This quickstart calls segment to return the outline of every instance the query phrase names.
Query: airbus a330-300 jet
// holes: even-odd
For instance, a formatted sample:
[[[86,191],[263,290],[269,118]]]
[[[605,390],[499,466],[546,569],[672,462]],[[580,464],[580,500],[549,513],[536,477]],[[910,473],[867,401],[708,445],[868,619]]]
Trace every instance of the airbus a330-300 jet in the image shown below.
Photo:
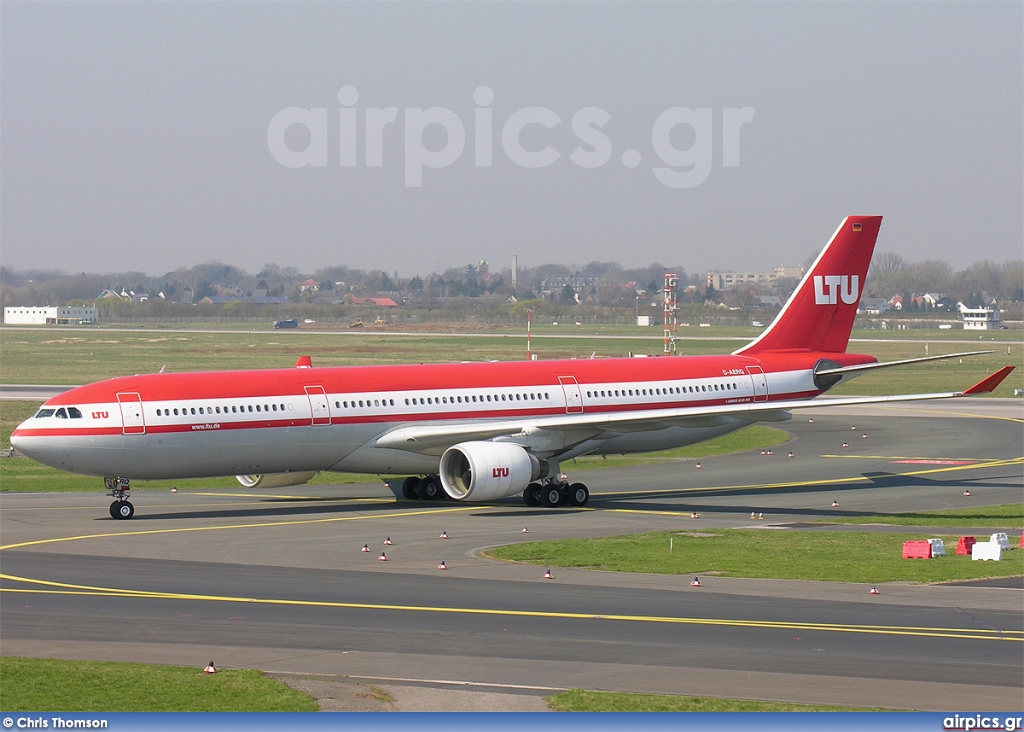
[[[315,368],[306,355],[291,369],[149,374],[119,377],[72,389],[54,397],[13,432],[11,442],[22,453],[55,468],[104,478],[114,500],[109,509],[114,518],[131,519],[130,480],[236,476],[248,488],[304,484],[320,470],[407,477],[389,482],[397,496],[428,500],[446,496],[459,501],[494,501],[520,493],[529,506],[586,505],[590,493],[583,483],[568,483],[559,465],[578,456],[655,451],[698,443],[758,422],[786,421],[799,408],[962,397],[992,391],[1014,367],[1007,366],[970,388],[956,392],[814,400],[833,387],[873,369],[972,354],[953,354],[882,363],[870,356],[845,352],[881,222],[881,216],[847,216],[770,326],[757,339],[727,355]]]

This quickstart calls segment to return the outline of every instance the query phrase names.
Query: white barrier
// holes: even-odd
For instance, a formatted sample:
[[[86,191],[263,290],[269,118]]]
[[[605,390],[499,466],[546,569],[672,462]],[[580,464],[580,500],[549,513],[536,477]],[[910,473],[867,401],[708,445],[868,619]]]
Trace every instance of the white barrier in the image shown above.
[[[993,542],[976,542],[972,548],[972,560],[991,560],[1000,561],[1002,557],[1002,548],[999,543]]]
[[[931,554],[932,558],[940,556],[946,556],[944,545],[942,539],[936,538],[927,540],[931,547]]]
[[[1009,550],[1012,548],[1010,544],[1006,533],[993,533],[990,538],[990,542],[999,544],[1003,550]]]

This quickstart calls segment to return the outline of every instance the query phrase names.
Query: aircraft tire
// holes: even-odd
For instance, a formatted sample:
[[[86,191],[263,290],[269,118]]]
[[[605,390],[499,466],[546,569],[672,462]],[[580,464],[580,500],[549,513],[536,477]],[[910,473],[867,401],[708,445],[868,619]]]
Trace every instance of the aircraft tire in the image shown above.
[[[527,506],[534,507],[538,507],[542,505],[541,496],[542,486],[537,483],[530,483],[522,495]]]
[[[585,484],[579,483],[574,483],[569,488],[569,501],[571,505],[579,507],[585,506],[589,499],[589,490]]]
[[[407,478],[403,481],[402,490],[403,497],[407,500],[417,500],[419,497],[417,489],[421,481],[418,477],[413,476]]]
[[[110,504],[109,509],[109,515],[114,519],[118,518],[117,511],[119,501],[115,501]]]
[[[420,497],[426,500],[436,500],[440,497],[441,489],[436,478],[428,477],[421,481],[417,489]]]
[[[554,485],[543,487],[541,493],[543,505],[550,508],[558,506],[562,500],[562,494],[560,488]]]
[[[115,503],[116,507],[115,518],[122,520],[126,520],[131,519],[134,515],[135,510],[133,505],[128,501],[117,501]]]

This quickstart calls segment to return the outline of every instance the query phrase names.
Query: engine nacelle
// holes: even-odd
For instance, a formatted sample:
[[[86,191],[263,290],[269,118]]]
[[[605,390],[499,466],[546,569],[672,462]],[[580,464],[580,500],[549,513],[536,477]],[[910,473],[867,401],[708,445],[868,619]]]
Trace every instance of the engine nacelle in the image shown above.
[[[241,475],[235,476],[239,483],[246,488],[275,488],[305,484],[317,474],[314,470],[310,472],[294,472],[271,474]]]
[[[496,500],[524,491],[530,482],[547,475],[548,468],[547,463],[517,444],[486,442],[464,442],[451,447],[443,453],[440,463],[440,479],[445,492],[455,500],[480,501]]]

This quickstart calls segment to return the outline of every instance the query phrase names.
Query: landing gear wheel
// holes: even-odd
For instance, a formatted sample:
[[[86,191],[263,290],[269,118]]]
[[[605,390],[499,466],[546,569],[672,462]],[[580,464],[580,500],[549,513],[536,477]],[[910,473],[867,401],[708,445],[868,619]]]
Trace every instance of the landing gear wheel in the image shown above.
[[[110,504],[109,511],[111,518],[118,518],[117,511],[118,507],[121,502],[119,501],[115,501]]]
[[[542,501],[544,506],[549,507],[554,507],[560,505],[562,498],[562,494],[559,487],[554,485],[542,487]]]
[[[133,505],[128,501],[115,501],[111,508],[112,513],[116,519],[123,520],[131,519],[134,515],[135,510]]]
[[[436,478],[429,477],[422,480],[419,485],[418,490],[419,496],[425,500],[435,500],[439,498],[441,490]]]
[[[538,507],[542,505],[541,495],[542,487],[539,483],[530,483],[523,494],[524,503],[531,507]]]
[[[571,505],[579,507],[585,506],[589,499],[589,491],[586,485],[581,483],[574,483],[569,488],[569,501]]]
[[[403,497],[407,500],[415,500],[419,498],[417,489],[421,482],[418,477],[413,476],[407,478],[403,481],[402,490]]]

